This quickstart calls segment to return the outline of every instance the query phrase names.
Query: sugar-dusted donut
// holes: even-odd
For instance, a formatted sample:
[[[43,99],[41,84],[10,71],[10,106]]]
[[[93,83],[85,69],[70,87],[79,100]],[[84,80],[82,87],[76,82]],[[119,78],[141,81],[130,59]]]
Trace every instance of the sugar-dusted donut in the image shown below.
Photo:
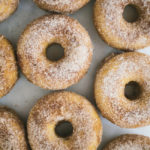
[[[92,57],[93,51],[92,43],[88,34],[86,30],[75,20],[67,16],[61,15],[47,15],[49,16],[44,16],[36,20],[29,25],[21,36],[18,45],[18,57],[20,66],[25,76],[33,83],[43,88],[55,90],[64,89],[76,83],[84,76],[88,69],[90,65]],[[47,59],[46,54],[46,48],[53,43],[57,43],[61,45],[64,49],[64,57],[57,61],[51,61]]]
[[[128,128],[133,128],[140,127],[148,125],[150,125],[150,66],[150,56],[141,53],[133,52],[127,52],[129,53],[125,53],[114,56],[111,58],[106,60],[104,64],[102,66],[98,71],[96,76],[95,87],[95,96],[98,107],[100,109],[103,116],[115,124],[121,127]],[[125,95],[125,86],[131,83],[136,83],[137,86],[138,84],[138,93],[136,93],[135,97],[131,98],[127,97],[127,95]]]
[[[58,149],[65,150],[96,150],[98,146],[100,143],[102,135],[102,125],[99,117],[96,111],[92,105],[83,97],[74,93],[68,92],[56,92],[51,94],[50,94],[39,100],[35,106],[32,109],[29,115],[27,126],[28,130],[28,137],[32,150],[38,150],[36,149],[45,150],[55,150],[53,149],[60,150]],[[58,135],[56,131],[56,126],[63,121],[67,121],[71,123],[73,128],[72,134],[63,138],[59,136]]]
[[[150,34],[149,21],[150,21],[149,17],[150,11],[150,7],[149,0],[114,0],[116,1],[110,0],[96,0],[94,8],[94,22],[98,32],[104,41],[109,44],[109,45],[118,49],[125,50],[134,50],[141,49],[145,47],[150,46]],[[124,19],[123,15],[124,9],[127,5],[130,5],[136,8],[139,14],[139,15],[138,19],[134,22],[128,22]]]
[[[48,11],[52,11],[60,13],[72,13],[78,10],[88,3],[91,0],[33,0],[39,7]]]
[[[12,88],[16,82],[18,78],[18,73],[17,69],[16,62],[14,54],[13,49],[10,43],[4,36],[0,35],[0,98],[7,94]]]
[[[25,134],[24,127],[22,123],[18,117],[15,112],[5,107],[0,106],[0,150],[26,150],[28,149],[27,146]]]
[[[149,150],[150,148],[150,138],[142,135],[128,134],[124,135],[122,135],[113,140],[109,143],[106,146],[103,150]]]
[[[19,2],[19,0],[0,0],[0,22],[4,20],[9,17],[12,13],[15,13],[13,12],[17,9]]]

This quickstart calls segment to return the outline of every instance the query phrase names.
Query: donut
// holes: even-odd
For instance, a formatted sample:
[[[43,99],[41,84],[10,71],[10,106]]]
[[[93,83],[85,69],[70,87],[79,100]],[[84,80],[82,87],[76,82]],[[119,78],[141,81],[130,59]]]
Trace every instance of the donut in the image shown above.
[[[37,5],[38,6],[42,9],[49,11],[51,11],[61,13],[72,13],[78,10],[88,3],[91,0],[33,0]]]
[[[103,150],[149,150],[150,148],[150,138],[142,135],[128,134],[124,135],[122,135],[113,140],[107,145],[106,146]]]
[[[91,40],[86,30],[75,20],[67,16],[61,15],[47,15],[49,16],[44,16],[32,22],[25,30],[21,36],[18,45],[18,55],[19,63],[23,73],[27,78],[31,82],[42,88],[56,90],[64,89],[78,82],[86,73],[90,65],[92,58],[93,52],[93,48]],[[64,57],[56,61],[52,61],[46,58],[46,50],[48,46],[54,43],[60,44],[64,49]]]
[[[0,98],[7,94],[12,88],[16,82],[18,78],[18,73],[16,63],[15,57],[13,51],[13,49],[10,43],[4,36],[0,35]]]
[[[122,50],[130,50],[134,51],[135,50],[144,48],[148,46],[150,46],[150,34],[149,21],[150,7],[149,0],[115,0],[117,1],[111,0],[96,0],[94,7],[94,23],[98,32],[104,41],[109,45],[115,48]],[[125,7],[129,5],[136,9],[139,16],[136,21],[132,22],[129,22],[124,19],[123,14]]]
[[[2,106],[0,106],[0,149],[3,150],[26,150],[28,149],[27,146],[25,134],[24,127],[22,123],[19,118],[14,111]]]
[[[4,21],[6,19],[12,14],[14,13],[18,6],[19,2],[19,0],[0,0],[0,22]]]
[[[102,135],[102,126],[101,121],[95,109],[94,108],[87,99],[81,96],[71,92],[67,92],[63,91],[65,92],[56,92],[48,95],[38,101],[36,105],[32,108],[31,112],[30,112],[27,124],[28,136],[29,142],[31,146],[32,150],[38,150],[36,149],[45,150],[81,150],[96,150],[98,146],[101,141]],[[61,137],[57,134],[56,129],[57,125],[65,121],[67,121],[72,124],[72,129],[73,127],[71,134]]]
[[[95,97],[98,107],[101,111],[102,115],[113,123],[121,127],[126,128],[135,128],[150,125],[150,75],[149,77],[150,71],[150,56],[141,53],[135,52],[126,52],[128,53],[124,53],[116,55],[106,60],[97,72],[95,83]],[[134,97],[129,97],[125,93],[125,87],[130,84],[137,85],[137,93],[135,91],[134,93]],[[133,86],[135,90],[136,88],[135,86],[134,86]]]

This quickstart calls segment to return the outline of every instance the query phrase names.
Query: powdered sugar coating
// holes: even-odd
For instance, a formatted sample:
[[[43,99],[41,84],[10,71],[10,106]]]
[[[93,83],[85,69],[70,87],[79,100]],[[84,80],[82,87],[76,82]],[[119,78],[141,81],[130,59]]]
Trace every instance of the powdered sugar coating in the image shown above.
[[[75,0],[71,1],[72,0],[42,0],[44,4],[45,1],[46,4],[59,5],[68,5],[68,4],[72,6],[73,1],[75,1]],[[79,0],[76,0],[76,1],[77,5],[79,2]]]
[[[150,30],[149,25],[150,19],[150,1],[148,0],[116,0],[118,1],[110,0],[97,0],[95,6],[95,23],[98,31],[104,40],[109,44],[114,47],[122,49],[133,50],[143,48],[150,45]],[[139,9],[139,17],[137,21],[132,23],[128,23],[123,17],[123,13],[124,9],[128,4],[131,4],[135,6]]]
[[[150,138],[148,137],[147,137],[140,135],[132,135],[132,134],[130,135],[126,134],[128,135],[123,135],[118,137],[109,143],[103,150],[150,150]]]
[[[11,89],[14,85],[18,77],[17,67],[16,64],[15,57],[13,51],[13,49],[9,42],[3,37],[5,36],[0,35],[0,97],[1,97],[7,94]]]
[[[96,150],[101,140],[102,132],[102,127],[101,122],[95,110],[88,101],[84,98],[74,93],[66,92],[57,92],[44,97],[34,106],[30,113],[28,121],[28,135],[30,144],[33,150],[39,149],[42,150],[55,150],[53,149],[60,150]],[[71,122],[73,127],[73,134],[67,138],[62,138],[58,137],[55,133],[55,126],[56,126],[58,122],[62,121],[65,120]]]
[[[147,55],[141,53],[137,53],[133,52],[134,53],[126,53],[118,55],[107,61],[99,71],[97,74],[95,86],[95,94],[97,103],[103,115],[111,121],[116,124],[122,127],[129,128],[133,128],[138,127],[145,126],[150,124],[150,99],[149,101],[150,93],[150,75],[149,77],[150,71],[149,65],[150,63],[150,57]],[[130,100],[125,97],[124,94],[125,85],[129,83],[129,82],[133,81],[137,82],[140,86],[142,90],[141,94],[140,92],[140,97],[133,101]]]
[[[21,122],[14,112],[8,109],[9,108],[0,107],[0,149],[3,150],[27,150],[27,146],[25,136],[24,130],[23,126]]]
[[[40,7],[49,11],[52,11],[64,13],[71,13],[78,10],[79,9],[88,3],[91,0],[34,0],[35,3]]]
[[[18,54],[23,73],[27,76],[27,78],[35,84],[41,87],[49,89],[63,89],[79,81],[87,71],[91,62],[93,50],[92,44],[88,34],[85,30],[77,21],[72,19],[69,17],[61,15],[48,15],[50,16],[45,16],[35,21],[30,25],[27,28],[20,38],[18,48]],[[52,62],[47,59],[45,55],[45,50],[48,45],[54,43],[60,43],[64,49],[65,53],[65,57],[57,62]]]
[[[0,0],[0,22],[9,17],[16,9],[19,3],[19,0]]]

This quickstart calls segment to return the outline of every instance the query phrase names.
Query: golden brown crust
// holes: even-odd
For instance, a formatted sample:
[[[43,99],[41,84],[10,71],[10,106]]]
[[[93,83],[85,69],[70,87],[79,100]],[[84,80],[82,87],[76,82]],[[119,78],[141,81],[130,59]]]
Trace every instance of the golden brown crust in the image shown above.
[[[94,9],[94,23],[98,32],[104,41],[109,45],[118,49],[123,50],[134,50],[141,49],[150,45],[150,37],[149,39],[150,32],[148,23],[148,19],[149,7],[150,7],[147,0],[125,0],[121,1],[121,0],[116,1],[104,0],[98,0],[95,2]],[[129,5],[127,4],[132,4],[136,6],[140,9],[140,15],[139,19],[135,22],[134,23],[130,23],[126,22],[122,16],[123,11],[126,5]]]
[[[33,0],[37,5],[39,7],[42,9],[44,9],[48,11],[51,11],[61,13],[72,13],[78,10],[87,4],[90,0]]]
[[[113,57],[105,62],[105,64],[101,67],[97,73],[96,77],[95,86],[95,96],[98,107],[101,111],[102,115],[115,124],[121,127],[128,128],[134,128],[149,125],[150,123],[150,111],[149,107],[150,103],[149,98],[149,85],[150,87],[149,78],[149,74],[150,70],[149,67],[150,61],[150,57],[147,55],[140,53],[132,52],[128,52],[130,53],[124,53]],[[129,82],[133,81],[137,82],[140,86],[142,90],[140,94],[140,97],[133,101],[132,101],[125,97],[124,92],[125,85],[129,83]]]
[[[1,0],[0,3],[0,22],[1,22],[8,18],[8,17],[14,13],[18,6],[19,2],[19,0]]]
[[[128,134],[124,135],[122,135],[113,140],[109,143],[106,146],[103,150],[130,150],[128,149],[133,150],[149,150],[150,148],[150,138],[142,135]]]
[[[18,117],[14,111],[6,107],[0,106],[0,149],[3,150],[8,150],[12,149],[19,150],[26,150],[28,149],[26,141],[25,132],[24,127],[21,121]]]
[[[18,74],[16,62],[13,50],[13,48],[10,43],[4,36],[0,35],[0,97],[2,97],[8,93],[12,88],[15,84],[18,78]]]
[[[90,65],[92,58],[93,50],[92,43],[88,34],[82,26],[75,20],[69,17],[62,15],[48,15],[40,18],[32,22],[25,30],[21,36],[18,45],[18,53],[17,51],[19,61],[23,74],[33,83],[43,88],[55,90],[64,89],[78,82],[86,73]],[[47,59],[45,54],[47,46],[53,43],[60,43],[64,49],[65,54],[65,58],[58,60],[60,61],[53,62]]]
[[[71,92],[57,92],[50,94],[39,100],[35,106],[32,109],[29,115],[27,126],[28,130],[28,137],[32,150],[40,149],[41,150],[51,150],[55,149],[68,150],[72,149],[73,150],[96,150],[98,146],[101,141],[102,135],[102,126],[101,121],[95,109],[88,101],[88,100],[81,96]],[[69,137],[67,139],[58,137],[55,132],[55,127],[57,123],[62,121],[65,120],[71,122],[73,127],[73,134]]]

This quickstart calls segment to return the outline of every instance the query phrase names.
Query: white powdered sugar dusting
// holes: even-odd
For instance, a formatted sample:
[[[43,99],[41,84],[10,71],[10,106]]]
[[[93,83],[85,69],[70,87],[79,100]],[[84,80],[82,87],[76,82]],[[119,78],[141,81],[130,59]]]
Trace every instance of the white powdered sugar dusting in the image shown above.
[[[63,4],[63,5],[67,4],[65,5],[72,4],[72,1],[79,1],[77,0],[62,0],[64,1],[60,0],[40,0],[42,1],[46,3],[46,4],[57,5]]]
[[[29,139],[34,149],[47,150],[55,150],[53,149],[62,150],[87,150],[90,145],[94,142],[92,141],[99,141],[101,137],[101,132],[100,130],[98,134],[94,131],[94,127],[95,125],[100,123],[98,118],[92,116],[93,110],[89,104],[85,102],[85,99],[80,100],[82,101],[77,101],[75,97],[71,94],[70,95],[66,92],[62,93],[59,93],[51,95],[48,96],[40,100],[36,106],[32,109],[28,122],[28,127]],[[55,132],[55,127],[58,122],[62,121],[64,120],[69,121],[72,123],[73,129],[73,134],[69,137],[67,139],[58,137]],[[50,125],[55,125],[52,129],[47,126],[52,126]],[[98,146],[97,142],[93,145]],[[79,98],[78,96],[77,99]]]
[[[101,0],[103,1],[99,0],[99,5],[104,15],[105,20],[105,24],[104,26],[111,32],[107,32],[107,34],[111,34],[118,37],[118,39],[126,40],[126,45],[127,49],[129,46],[130,48],[131,42],[139,42],[143,44],[147,42],[150,36],[150,27],[149,29],[150,23],[150,1],[148,0]],[[130,4],[137,6],[140,11],[140,14],[138,19],[136,22],[130,23],[126,22],[123,18],[123,12],[126,5],[127,5]]]
[[[6,109],[1,107],[0,110],[0,149],[5,150],[14,150],[12,149],[19,150],[27,150],[26,140],[25,138],[24,131],[22,127],[22,125],[20,125],[20,122],[16,116],[11,112]]]
[[[134,135],[130,134],[132,135],[123,135],[115,139],[108,144],[104,149],[105,150],[150,150],[150,138],[148,137],[147,137],[140,135]]]
[[[0,21],[2,21],[8,17],[10,15],[12,14],[10,13],[13,13],[18,5],[19,1],[20,0],[0,0],[0,7],[1,5],[0,10]]]
[[[0,36],[0,95],[2,95],[7,92],[10,87],[11,89],[13,83],[11,83],[10,79],[15,76],[10,77],[10,74],[8,75],[5,71],[9,69],[9,73],[10,73],[14,74],[14,71],[15,73],[17,69],[15,59],[13,53],[12,47],[11,46],[1,34]],[[4,41],[6,42],[4,45]],[[14,80],[16,80],[15,78]]]
[[[80,74],[80,70],[86,72],[91,62],[92,50],[93,50],[92,46],[91,41],[86,31],[80,26],[78,22],[67,17],[62,16],[58,15],[48,16],[44,17],[38,21],[27,28],[27,34],[24,34],[20,42],[19,51],[20,60],[22,64],[25,59],[27,62],[28,66],[24,66],[30,68],[30,72],[29,77],[35,84],[35,82],[48,83],[42,85],[48,89],[51,84],[55,84],[58,82],[63,85],[68,82],[72,80],[79,80],[84,73]],[[43,47],[43,43],[60,43],[65,50],[65,58],[60,60],[59,62],[54,63],[50,63],[43,54],[43,50],[45,51],[46,48],[45,45]],[[41,76],[41,80],[37,79],[37,74]],[[26,68],[23,68],[23,72],[25,73]],[[42,79],[43,76],[43,81]]]
[[[73,10],[81,7],[86,4],[89,0],[34,0],[34,1],[43,5],[44,5],[44,6],[49,8],[49,6],[52,10],[54,9],[55,11],[61,9],[65,11],[67,10],[70,11],[75,11]],[[56,7],[57,8],[56,10],[52,7]]]
[[[150,62],[150,57],[144,54],[136,53],[127,53],[125,54],[121,54],[113,58],[113,63],[111,60],[106,63],[108,65],[104,65],[100,71],[99,75],[106,69],[111,66],[108,71],[106,75],[103,77],[101,86],[99,85],[101,90],[103,94],[101,100],[102,103],[107,103],[107,109],[109,106],[112,110],[110,116],[114,122],[121,126],[126,126],[126,124],[129,124],[129,127],[133,127],[135,125],[139,126],[138,125],[142,124],[143,127],[145,124],[149,124],[150,120],[150,70],[149,66]],[[124,95],[124,93],[125,85],[131,81],[135,81],[139,83],[142,88],[142,90],[141,94],[139,98],[133,101],[128,100]],[[107,113],[109,116],[108,111]]]

